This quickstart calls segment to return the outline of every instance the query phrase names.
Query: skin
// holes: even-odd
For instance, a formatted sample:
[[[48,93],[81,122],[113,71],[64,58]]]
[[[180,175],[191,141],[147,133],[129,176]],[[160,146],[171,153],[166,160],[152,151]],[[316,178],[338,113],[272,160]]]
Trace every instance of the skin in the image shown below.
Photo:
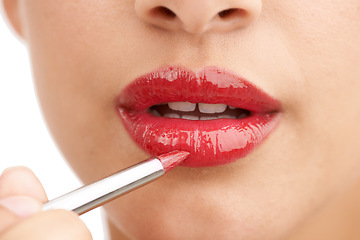
[[[62,152],[84,183],[89,183],[148,157],[129,137],[122,125],[116,110],[116,99],[123,88],[137,77],[164,65],[181,65],[196,71],[210,65],[224,67],[241,75],[283,103],[282,119],[277,129],[247,157],[234,163],[219,167],[193,169],[181,167],[172,171],[164,178],[106,205],[106,209],[113,239],[279,239],[298,232],[305,238],[312,230],[299,230],[307,222],[316,221],[320,228],[354,210],[344,207],[357,191],[349,187],[360,178],[360,124],[360,70],[358,62],[360,58],[360,0],[279,1],[241,0],[176,0],[92,1],[3,0],[6,12],[15,30],[24,40],[30,52],[37,93],[49,128]],[[177,15],[171,22],[163,12],[148,13],[158,6],[165,6]],[[224,19],[216,17],[218,13],[229,8],[241,9],[239,13]],[[345,225],[333,231],[351,233]],[[326,209],[339,209],[336,215],[317,213],[335,211]],[[59,228],[73,228],[60,223]],[[14,232],[21,232],[15,223]],[[360,219],[356,214],[353,219]],[[350,193],[343,192],[349,188]]]
[[[45,192],[36,176],[28,169],[24,167],[16,167],[4,171],[0,177],[0,240],[35,239],[41,240],[50,239],[58,240],[63,239],[91,240],[91,234],[83,222],[79,219],[77,215],[71,212],[63,210],[55,210],[40,212],[41,204],[47,200]],[[7,204],[3,205],[6,200]]]

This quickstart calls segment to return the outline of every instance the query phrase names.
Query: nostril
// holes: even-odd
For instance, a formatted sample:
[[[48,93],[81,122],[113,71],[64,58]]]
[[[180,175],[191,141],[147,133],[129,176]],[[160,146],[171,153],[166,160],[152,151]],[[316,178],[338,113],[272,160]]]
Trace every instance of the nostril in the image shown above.
[[[242,17],[246,15],[246,11],[243,9],[235,8],[231,8],[222,11],[218,13],[218,16],[222,19],[228,19],[236,17]]]
[[[152,14],[155,16],[162,18],[168,19],[172,19],[176,17],[176,14],[174,12],[167,8],[163,6],[158,6],[160,7],[156,7],[152,9]]]
[[[231,0],[173,0],[169,1],[163,0],[135,0],[135,11],[140,20],[153,27],[168,31],[183,31],[192,34],[198,35],[208,31],[221,32],[227,32],[247,27],[260,15],[262,8],[262,1],[252,0],[243,0],[239,1]]]

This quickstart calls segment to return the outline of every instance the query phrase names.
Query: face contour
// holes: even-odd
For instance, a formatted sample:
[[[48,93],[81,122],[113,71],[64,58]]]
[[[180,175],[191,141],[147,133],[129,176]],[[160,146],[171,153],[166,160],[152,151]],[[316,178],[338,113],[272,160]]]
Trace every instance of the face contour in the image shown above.
[[[239,1],[217,0],[206,1],[176,0],[172,1],[154,0],[93,1],[85,0],[72,1],[21,0],[5,2],[5,8],[14,10],[9,16],[26,42],[30,52],[37,92],[48,126],[65,157],[83,181],[89,183],[142,160],[150,155],[135,143],[124,126],[118,111],[120,94],[136,79],[164,66],[180,66],[196,73],[210,66],[215,66],[243,77],[254,86],[281,103],[278,113],[278,123],[261,143],[245,156],[231,163],[217,166],[193,168],[184,166],[175,169],[159,180],[108,204],[105,208],[112,225],[127,236],[138,239],[278,239],[284,236],[358,176],[360,172],[360,126],[360,67],[360,2],[356,0],[281,1],[277,0],[268,1],[250,0]],[[223,14],[226,9],[237,9]],[[16,7],[9,2],[17,2]]]

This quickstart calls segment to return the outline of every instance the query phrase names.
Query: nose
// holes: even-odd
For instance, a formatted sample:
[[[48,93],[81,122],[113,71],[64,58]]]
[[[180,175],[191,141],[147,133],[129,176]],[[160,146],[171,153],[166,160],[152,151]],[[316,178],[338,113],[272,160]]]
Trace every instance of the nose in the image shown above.
[[[156,27],[169,31],[177,31],[182,30],[194,34],[199,34],[210,31],[226,32],[241,28],[244,28],[249,25],[260,15],[262,7],[262,0],[135,0],[135,9],[136,13],[140,19]]]

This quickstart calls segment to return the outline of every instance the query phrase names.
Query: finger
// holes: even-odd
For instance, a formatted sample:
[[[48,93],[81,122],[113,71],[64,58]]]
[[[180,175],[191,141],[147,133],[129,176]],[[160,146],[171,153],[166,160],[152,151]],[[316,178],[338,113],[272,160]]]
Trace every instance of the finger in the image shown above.
[[[5,207],[0,207],[0,234],[6,230],[7,229],[14,225],[15,223],[19,221],[19,217],[17,216],[7,208]]]
[[[13,197],[9,197],[2,199],[0,199],[0,206],[7,208],[9,210],[16,215],[21,218],[26,218],[31,216],[35,214],[41,210],[42,204],[42,203],[37,200],[27,196],[11,196]]]
[[[29,169],[25,167],[13,167],[4,171],[0,178],[0,199],[3,198],[16,195],[27,196],[31,197],[40,201],[41,202],[46,202],[47,198],[46,194],[40,182],[33,172]]]
[[[29,217],[33,215],[41,210],[42,203],[32,198],[25,196],[14,196],[6,198],[0,200],[0,233],[11,227],[23,219]]]
[[[44,211],[25,220],[10,229],[1,235],[0,236],[0,240],[20,240],[24,239],[31,240],[46,240],[50,239],[55,240],[61,240],[65,239],[70,240],[91,240],[92,238],[90,233],[86,226],[75,213],[69,211],[63,210],[50,210],[48,211]]]

